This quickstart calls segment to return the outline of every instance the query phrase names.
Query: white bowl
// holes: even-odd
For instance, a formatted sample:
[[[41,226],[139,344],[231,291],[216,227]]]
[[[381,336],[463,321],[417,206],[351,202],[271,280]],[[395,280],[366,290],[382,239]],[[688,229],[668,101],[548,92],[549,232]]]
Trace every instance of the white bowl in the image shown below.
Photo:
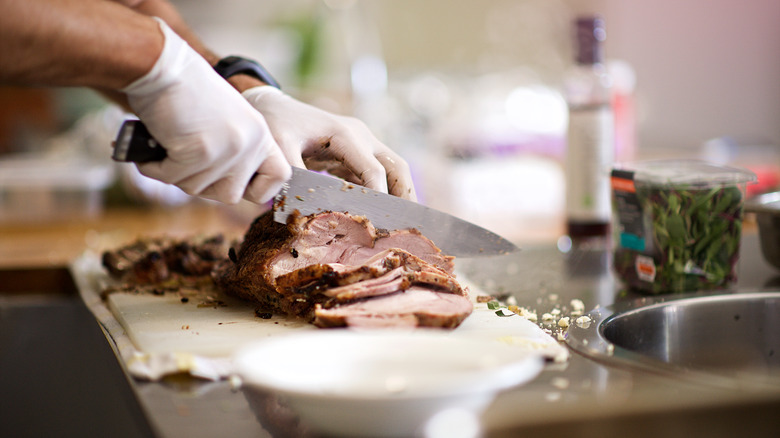
[[[275,394],[300,417],[303,424],[315,432],[338,436],[418,436],[428,420],[438,413],[450,409],[464,410],[477,416],[490,404],[498,392],[531,380],[540,372],[543,366],[542,358],[503,344],[458,337],[444,331],[431,330],[399,331],[356,331],[341,329],[329,329],[271,338],[242,349],[234,359],[235,370],[250,401],[253,394]]]

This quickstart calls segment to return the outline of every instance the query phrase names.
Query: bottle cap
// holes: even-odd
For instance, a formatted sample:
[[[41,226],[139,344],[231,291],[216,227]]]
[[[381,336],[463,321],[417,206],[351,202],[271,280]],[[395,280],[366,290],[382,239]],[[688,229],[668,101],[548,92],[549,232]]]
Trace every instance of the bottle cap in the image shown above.
[[[605,24],[603,18],[596,16],[577,17],[575,24],[576,49],[576,62],[579,64],[591,64],[603,62],[603,53],[602,44],[606,37]]]

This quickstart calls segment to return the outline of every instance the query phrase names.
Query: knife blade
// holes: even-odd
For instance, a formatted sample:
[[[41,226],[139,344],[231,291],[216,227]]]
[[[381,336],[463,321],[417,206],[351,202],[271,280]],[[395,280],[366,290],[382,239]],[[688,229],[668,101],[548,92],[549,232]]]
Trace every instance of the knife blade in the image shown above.
[[[519,250],[516,245],[491,231],[451,215],[412,201],[383,193],[321,173],[293,167],[292,177],[274,198],[274,220],[279,223],[286,223],[288,216],[296,210],[305,215],[326,211],[338,211],[367,217],[376,228],[392,230],[414,228],[433,241],[444,253],[460,257],[471,257],[506,254]],[[137,162],[160,161],[166,157],[165,149],[151,135],[139,120],[127,120],[123,124],[114,143],[113,160],[125,162]]]

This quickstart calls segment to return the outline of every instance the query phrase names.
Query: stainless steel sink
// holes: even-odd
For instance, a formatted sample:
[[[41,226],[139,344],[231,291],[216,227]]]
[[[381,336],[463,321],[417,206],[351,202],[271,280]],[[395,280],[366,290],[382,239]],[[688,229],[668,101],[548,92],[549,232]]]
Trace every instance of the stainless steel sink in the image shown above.
[[[762,292],[713,295],[691,295],[645,298],[592,311],[587,316],[592,320],[589,324],[575,323],[568,330],[567,343],[574,350],[586,356],[610,365],[632,367],[648,371],[664,373],[698,381],[705,384],[749,389],[754,388],[780,387],[780,292]]]

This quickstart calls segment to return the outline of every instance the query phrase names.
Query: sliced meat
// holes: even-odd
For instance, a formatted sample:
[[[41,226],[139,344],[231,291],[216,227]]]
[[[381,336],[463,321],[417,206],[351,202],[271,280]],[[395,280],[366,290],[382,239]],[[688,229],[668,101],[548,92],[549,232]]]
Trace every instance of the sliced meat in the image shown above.
[[[443,254],[439,248],[429,239],[423,235],[416,229],[395,230],[394,231],[378,230],[377,235],[372,248],[359,248],[356,254],[357,260],[387,249],[398,248],[402,249],[418,257],[426,262],[443,270],[448,273],[452,274],[454,269],[454,257]]]
[[[408,289],[411,285],[411,281],[404,271],[404,268],[399,267],[379,277],[336,287],[324,289],[321,294],[340,302],[347,301],[353,301],[359,299],[394,293]]]
[[[281,276],[276,279],[276,290],[282,295],[301,295],[307,297],[322,293],[331,288],[347,285],[378,277],[384,274],[387,270],[380,270],[366,266],[348,267],[338,264],[317,264],[297,270]]]
[[[299,269],[315,264],[328,265],[332,263],[339,263],[344,254],[357,247],[372,246],[375,236],[374,227],[364,218],[354,218],[341,213],[333,213],[327,212],[311,216],[290,215],[287,226],[274,222],[272,211],[258,217],[251,226],[237,252],[235,263],[223,263],[214,271],[214,278],[219,287],[227,292],[244,299],[259,302],[274,310],[277,301],[276,278]]]
[[[291,291],[301,292],[297,289],[314,287],[319,288],[341,286],[380,276],[401,265],[405,256],[397,251],[384,251],[366,260],[362,260],[354,265],[346,265],[341,263],[315,264],[281,275],[276,278],[276,287],[280,292]]]
[[[356,281],[341,281],[337,287],[321,287],[316,291],[338,302],[342,302],[388,294],[405,290],[414,285],[424,286],[438,291],[451,293],[459,295],[466,295],[465,291],[453,277],[445,272],[400,249],[392,249],[387,251],[391,257],[400,259],[400,266],[382,274],[368,279],[360,279]]]
[[[326,309],[319,305],[315,310],[314,324],[320,327],[340,327],[344,326],[367,327],[402,326],[417,326],[451,328],[457,327],[473,310],[473,305],[467,297],[448,293],[438,292],[417,286],[413,286],[405,291],[388,295],[341,305]]]
[[[401,300],[410,300],[426,291],[433,293],[465,297],[466,293],[453,276],[453,258],[445,255],[428,239],[415,230],[392,231],[376,230],[366,218],[343,213],[327,212],[307,216],[291,215],[286,226],[274,223],[271,212],[256,219],[232,261],[219,266],[213,275],[217,285],[226,292],[248,300],[260,303],[266,310],[314,320],[317,308],[329,311],[347,305],[366,305],[370,300],[383,299],[412,290],[416,291]],[[421,321],[443,327],[437,320],[430,320],[412,315],[401,318],[396,314],[386,321],[391,324],[416,324]],[[458,322],[463,319],[458,314],[449,319]],[[380,312],[371,317],[377,319]]]
[[[412,284],[429,286],[435,289],[459,295],[466,296],[465,292],[458,282],[451,276],[425,270],[425,271],[414,272],[410,274],[410,280]]]

